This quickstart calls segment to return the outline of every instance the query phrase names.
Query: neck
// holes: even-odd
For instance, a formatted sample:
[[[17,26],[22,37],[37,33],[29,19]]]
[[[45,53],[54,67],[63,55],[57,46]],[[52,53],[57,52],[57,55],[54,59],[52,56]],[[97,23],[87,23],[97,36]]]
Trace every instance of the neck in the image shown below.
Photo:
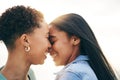
[[[4,67],[1,72],[7,79],[8,80],[27,80],[27,73],[29,69],[30,65],[31,64],[27,63],[27,59],[26,61],[24,54],[23,56],[22,53],[9,53],[7,62],[5,66]]]
[[[67,64],[71,62],[76,59],[76,57],[80,55],[80,51],[78,46],[75,46],[73,49],[72,55],[70,57]]]

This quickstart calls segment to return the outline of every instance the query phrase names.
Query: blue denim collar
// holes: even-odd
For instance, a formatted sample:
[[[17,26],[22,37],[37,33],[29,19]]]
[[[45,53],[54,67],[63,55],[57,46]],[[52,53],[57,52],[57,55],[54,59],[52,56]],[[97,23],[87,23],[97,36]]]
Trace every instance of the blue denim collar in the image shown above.
[[[86,55],[80,55],[72,62],[70,63],[72,63],[76,62],[81,61],[89,60],[88,56]]]
[[[88,56],[86,55],[79,55],[77,58],[70,63],[66,65],[63,69],[67,68],[68,66],[79,61],[84,61],[89,60]]]
[[[88,56],[86,55],[79,55],[77,58],[70,63],[63,67],[63,69],[58,72],[55,73],[55,75],[61,73],[61,71],[62,71],[68,67],[70,65],[79,61],[85,61],[89,60]]]

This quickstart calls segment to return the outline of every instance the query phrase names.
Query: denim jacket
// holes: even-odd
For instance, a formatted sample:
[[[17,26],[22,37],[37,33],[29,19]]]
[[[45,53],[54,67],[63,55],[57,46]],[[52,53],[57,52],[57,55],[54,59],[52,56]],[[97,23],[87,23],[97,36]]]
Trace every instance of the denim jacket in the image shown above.
[[[87,61],[89,60],[88,56],[82,55],[79,56],[73,61],[64,67],[61,71],[57,73],[56,80],[98,80],[97,77],[94,72],[90,66]]]

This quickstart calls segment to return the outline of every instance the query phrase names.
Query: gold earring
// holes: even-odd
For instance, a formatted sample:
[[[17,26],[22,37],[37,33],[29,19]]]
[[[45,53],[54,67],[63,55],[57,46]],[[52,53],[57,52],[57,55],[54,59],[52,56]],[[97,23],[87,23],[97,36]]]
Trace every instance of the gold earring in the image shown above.
[[[28,52],[30,51],[30,46],[25,46],[25,51]]]

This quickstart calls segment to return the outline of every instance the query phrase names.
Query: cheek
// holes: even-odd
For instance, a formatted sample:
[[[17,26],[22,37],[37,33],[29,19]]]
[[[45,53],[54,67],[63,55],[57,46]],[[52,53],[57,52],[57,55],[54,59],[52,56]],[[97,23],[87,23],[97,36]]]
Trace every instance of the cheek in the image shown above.
[[[62,44],[60,42],[56,42],[52,45],[52,49],[57,52],[60,52],[62,48]]]
[[[42,38],[40,39],[35,42],[36,44],[37,45],[41,48],[45,47],[45,45],[46,47],[48,42],[46,38]]]
[[[70,44],[69,43],[61,42],[55,42],[53,46],[53,51],[54,49],[57,53],[62,54],[66,54],[71,52],[72,48]]]
[[[39,40],[32,41],[31,48],[32,53],[37,54],[41,52],[42,46],[42,41],[38,39]]]

